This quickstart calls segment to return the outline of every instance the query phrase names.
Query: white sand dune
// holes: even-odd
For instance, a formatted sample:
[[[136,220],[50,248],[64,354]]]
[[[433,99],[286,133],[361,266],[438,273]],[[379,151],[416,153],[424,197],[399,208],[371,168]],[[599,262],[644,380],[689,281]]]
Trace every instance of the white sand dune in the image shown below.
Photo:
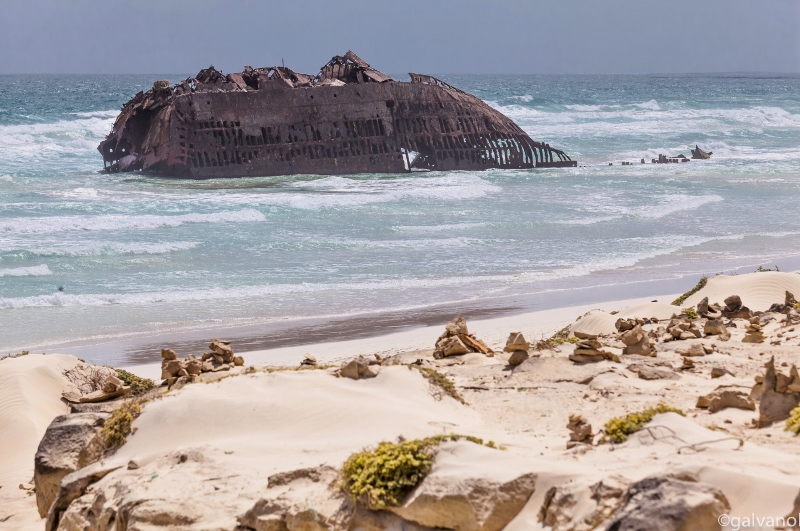
[[[66,405],[60,400],[67,383],[62,374],[64,370],[72,369],[78,362],[78,358],[66,355],[41,355],[32,354],[15,358],[8,358],[0,362],[0,519],[13,515],[8,521],[6,529],[41,529],[43,525],[39,518],[34,497],[17,488],[21,484],[28,486],[33,476],[34,458],[39,442],[53,418],[68,412]]]
[[[800,298],[800,274],[796,273],[774,272],[769,271],[739,275],[719,275],[708,279],[706,286],[685,301],[684,306],[696,305],[702,298],[708,297],[710,303],[717,303],[724,305],[724,299],[731,295],[739,295],[744,305],[755,311],[765,311],[774,303],[784,303],[785,291],[789,291]]]

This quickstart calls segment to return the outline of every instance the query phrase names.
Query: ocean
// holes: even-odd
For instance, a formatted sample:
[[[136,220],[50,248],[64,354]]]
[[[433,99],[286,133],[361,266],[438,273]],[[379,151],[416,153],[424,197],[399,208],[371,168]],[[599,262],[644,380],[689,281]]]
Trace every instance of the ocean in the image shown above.
[[[689,289],[701,274],[754,270],[758,267],[800,268],[800,225],[796,211],[800,198],[800,77],[771,75],[523,76],[439,76],[450,84],[476,95],[517,122],[531,137],[563,150],[580,163],[578,168],[340,176],[297,176],[200,181],[166,179],[137,173],[106,175],[96,146],[109,131],[121,105],[156,79],[181,80],[187,75],[70,76],[0,76],[0,353],[21,351],[70,351],[98,361],[122,364],[145,358],[140,346],[154,337],[208,338],[213,334],[288,341],[299,341],[298,330],[322,329],[329,339],[370,322],[397,328],[462,312],[474,316],[525,310]],[[688,155],[696,144],[714,155],[708,160],[677,164],[638,164],[660,155]]]

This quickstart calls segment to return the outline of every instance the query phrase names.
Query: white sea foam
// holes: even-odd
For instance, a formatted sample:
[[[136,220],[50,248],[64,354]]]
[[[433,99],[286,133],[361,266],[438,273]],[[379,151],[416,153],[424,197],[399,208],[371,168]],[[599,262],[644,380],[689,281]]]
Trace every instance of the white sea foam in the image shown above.
[[[10,183],[14,182],[14,180],[12,176],[8,175],[0,175],[0,184],[6,183]]]
[[[74,155],[94,151],[99,143],[111,130],[116,112],[112,117],[107,110],[106,114],[94,113],[86,117],[79,117],[74,120],[62,120],[46,123],[8,125],[0,125],[0,161],[26,161],[35,160],[44,155],[54,154]]]
[[[111,215],[89,216],[57,216],[47,217],[13,218],[0,220],[0,234],[48,234],[56,232],[81,231],[147,230],[165,227],[175,227],[188,223],[233,223],[260,222],[266,219],[263,213],[253,209],[211,213],[198,213],[171,215]]]
[[[37,266],[22,267],[16,268],[8,268],[0,269],[0,277],[10,276],[13,277],[40,276],[45,276],[53,274],[45,263]]]
[[[159,243],[137,242],[122,243],[112,242],[87,242],[83,240],[72,241],[60,239],[31,240],[30,237],[24,238],[3,238],[0,242],[0,252],[6,252],[23,251],[31,255],[42,256],[62,256],[69,257],[107,255],[156,255],[189,250],[198,246],[198,242],[169,242]]]

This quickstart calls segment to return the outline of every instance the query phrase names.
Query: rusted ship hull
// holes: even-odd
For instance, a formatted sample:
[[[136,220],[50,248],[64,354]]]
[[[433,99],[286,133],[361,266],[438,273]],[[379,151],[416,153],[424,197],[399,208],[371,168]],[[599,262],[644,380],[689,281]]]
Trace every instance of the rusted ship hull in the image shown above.
[[[508,118],[475,97],[428,76],[411,74],[412,82],[362,82],[357,82],[313,83],[278,72],[287,78],[286,83],[274,78],[249,85],[237,74],[208,84],[189,79],[175,88],[157,87],[126,106],[108,138],[99,146],[107,171],[145,170],[166,176],[189,178],[209,178],[314,174],[402,173],[416,170],[479,170],[498,168],[568,167],[578,164],[561,151],[533,140]]]

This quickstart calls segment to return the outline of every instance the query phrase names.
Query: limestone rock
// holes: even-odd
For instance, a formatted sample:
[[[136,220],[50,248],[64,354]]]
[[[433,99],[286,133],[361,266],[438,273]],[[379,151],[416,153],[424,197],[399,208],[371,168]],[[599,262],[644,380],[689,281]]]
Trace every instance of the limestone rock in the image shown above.
[[[718,335],[721,341],[727,341],[730,339],[731,335],[727,328],[721,320],[711,319],[705,322],[703,331],[704,335]]]
[[[237,518],[239,525],[244,529],[253,529],[257,531],[324,531],[332,528],[327,524],[333,522],[345,501],[345,494],[335,486],[339,478],[337,470],[329,466],[321,466],[276,474],[268,478],[267,487],[262,493],[262,497],[248,510]]]
[[[785,291],[785,300],[784,305],[788,307],[794,307],[797,303],[797,301],[792,293],[788,291]]]
[[[683,356],[682,361],[683,363],[679,370],[691,370],[695,368],[695,365],[693,361],[690,357]]]
[[[630,481],[620,476],[611,476],[589,486],[584,482],[569,482],[557,487],[551,487],[545,495],[544,501],[540,510],[538,520],[553,531],[592,531],[600,528],[601,524],[609,518],[617,509],[621,503]]]
[[[753,411],[755,410],[755,403],[749,395],[749,391],[745,388],[737,386],[720,386],[707,395],[699,397],[697,402],[696,407],[709,410],[712,414],[730,407]]]
[[[680,349],[675,352],[685,357],[695,357],[704,356],[709,353],[706,349],[700,342],[691,344],[687,349]]]
[[[596,334],[591,334],[584,332],[580,331],[577,331],[573,332],[574,336],[578,338],[578,339],[591,340],[596,340],[599,336]]]
[[[536,474],[522,474],[511,480],[500,482],[491,477],[473,477],[455,481],[450,478],[438,476],[435,464],[434,469],[416,488],[399,507],[391,507],[387,509],[404,519],[427,527],[460,530],[500,531],[521,511],[534,489],[536,481]]]
[[[161,350],[161,355],[163,359],[170,360],[176,360],[177,356],[174,350],[166,348],[165,348]]]
[[[621,505],[607,529],[615,531],[704,531],[719,530],[718,516],[730,512],[730,505],[723,493],[710,485],[679,480],[667,477],[649,477],[635,483],[628,488]]]
[[[526,351],[530,349],[530,345],[525,339],[522,333],[518,332],[512,332],[509,336],[503,351],[507,352]]]
[[[722,367],[713,367],[710,373],[710,375],[712,379],[721,377],[727,375],[735,376],[733,373],[726,369]]]
[[[47,513],[47,518],[45,524],[45,531],[56,531],[65,512],[69,508],[71,503],[83,495],[89,486],[98,481],[114,470],[120,469],[122,465],[106,465],[101,461],[75,471],[65,476],[60,483],[57,494]],[[79,529],[86,528],[89,526],[70,526],[65,529]]]
[[[339,376],[357,380],[363,378],[369,378],[377,376],[380,366],[370,366],[366,359],[360,357],[344,363],[338,372]]]
[[[701,316],[705,316],[708,313],[709,309],[709,304],[708,297],[704,297],[696,306],[697,313]]]
[[[520,351],[516,351],[512,352],[508,360],[508,365],[515,366],[519,365],[525,361],[530,357],[528,352],[525,349]]]
[[[616,329],[620,332],[624,332],[633,329],[636,325],[635,321],[628,320],[620,318],[615,322]]]
[[[442,339],[437,345],[437,350],[441,351],[443,357],[445,357],[469,353],[470,351],[457,335]]]
[[[162,371],[161,378],[166,379],[174,377],[177,377],[178,373],[183,367],[183,363],[179,360],[167,360],[165,359],[162,363]]]
[[[743,343],[763,343],[765,338],[764,338],[762,326],[759,324],[751,322],[746,328],[746,334],[742,340]]]
[[[627,369],[635,373],[640,379],[649,380],[653,380],[666,379],[671,380],[680,379],[680,375],[670,368],[660,367],[644,364],[630,364]]]
[[[635,327],[621,334],[619,338],[626,346],[623,350],[623,355],[628,355],[633,354],[647,356],[656,356],[655,348],[652,346],[648,337],[644,332],[640,325],[637,324]]]
[[[467,335],[469,334],[467,326],[466,319],[462,316],[458,316],[446,324],[445,328],[447,335]]]
[[[110,415],[106,413],[85,412],[58,416],[51,422],[39,444],[34,460],[34,480],[38,509],[41,517],[45,517],[58,492],[60,482],[66,475],[89,465],[102,457],[105,447],[100,431]]]
[[[800,404],[800,393],[794,390],[800,388],[800,380],[797,369],[793,365],[788,377],[776,372],[774,365],[774,356],[765,364],[766,372],[761,383],[756,383],[751,392],[750,396],[757,399],[760,395],[758,425],[765,425],[788,418],[791,411]]]
[[[583,339],[577,343],[573,352],[568,358],[575,363],[593,363],[605,360],[619,362],[619,357],[614,353],[604,350],[602,344],[596,339]]]
[[[313,356],[306,354],[303,359],[300,363],[301,366],[316,366],[318,362],[317,363],[317,359]]]
[[[244,364],[244,358],[241,356],[234,356],[233,358],[233,362],[234,366],[243,366]]]
[[[198,359],[191,354],[187,359],[185,366],[185,370],[187,374],[195,376],[201,374],[203,371],[203,362]]]

